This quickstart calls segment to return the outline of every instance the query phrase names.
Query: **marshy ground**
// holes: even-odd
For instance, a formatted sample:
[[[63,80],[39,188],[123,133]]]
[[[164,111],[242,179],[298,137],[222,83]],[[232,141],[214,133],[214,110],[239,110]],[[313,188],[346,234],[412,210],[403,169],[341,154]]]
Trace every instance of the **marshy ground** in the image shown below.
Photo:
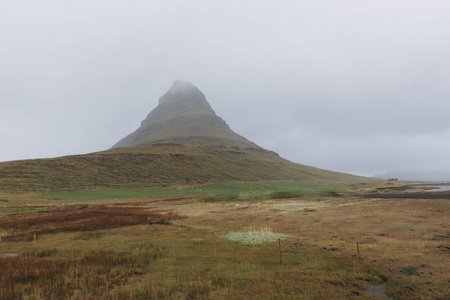
[[[87,299],[254,299],[377,299],[368,293],[368,283],[383,284],[385,293],[396,299],[448,299],[450,295],[450,204],[449,199],[381,198],[386,192],[377,190],[375,184],[354,186],[338,185],[331,189],[329,185],[292,189],[292,183],[257,183],[233,193],[223,191],[214,195],[175,195],[116,199],[87,199],[69,200],[69,194],[63,201],[36,195],[5,194],[0,196],[0,229],[2,233],[0,250],[0,299]],[[228,240],[227,233],[257,231],[261,229],[286,235],[281,241],[282,264],[280,264],[279,244],[272,242],[252,246]],[[290,189],[262,194],[262,187],[284,186]],[[224,187],[220,186],[198,188],[209,192]],[[372,198],[355,198],[355,194],[371,194]],[[356,243],[359,243],[360,255],[359,263]],[[229,183],[227,188],[238,186]]]

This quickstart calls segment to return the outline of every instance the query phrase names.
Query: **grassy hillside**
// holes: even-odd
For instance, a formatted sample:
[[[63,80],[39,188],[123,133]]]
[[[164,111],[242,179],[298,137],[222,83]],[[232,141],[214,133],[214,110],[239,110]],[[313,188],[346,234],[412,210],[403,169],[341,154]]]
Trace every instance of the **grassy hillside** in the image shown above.
[[[71,190],[84,190],[159,187],[165,187],[177,185],[186,186],[215,182],[230,181],[290,180],[312,183],[323,181],[340,182],[338,181],[353,182],[367,181],[370,179],[341,173],[328,171],[294,163],[279,157],[276,153],[257,148],[242,148],[229,146],[190,145],[172,144],[160,144],[143,147],[122,148],[96,153],[47,159],[40,159],[6,162],[0,163],[0,191],[7,192],[45,192]]]

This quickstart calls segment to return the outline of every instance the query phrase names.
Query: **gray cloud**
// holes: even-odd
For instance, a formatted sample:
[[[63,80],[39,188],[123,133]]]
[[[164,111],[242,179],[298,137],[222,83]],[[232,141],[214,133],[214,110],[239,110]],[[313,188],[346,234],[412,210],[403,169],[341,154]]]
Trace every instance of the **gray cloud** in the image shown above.
[[[202,90],[217,113],[226,120],[235,131],[293,161],[329,169],[368,175],[395,170],[421,170],[448,169],[449,161],[446,155],[450,147],[450,123],[446,114],[450,111],[450,31],[450,4],[446,1],[306,1],[222,1],[77,1],[67,2],[45,0],[40,2],[11,1],[0,4],[0,66],[0,138],[4,143],[0,150],[0,161],[7,160],[55,156],[104,150],[135,129],[174,81],[181,78],[194,83]]]

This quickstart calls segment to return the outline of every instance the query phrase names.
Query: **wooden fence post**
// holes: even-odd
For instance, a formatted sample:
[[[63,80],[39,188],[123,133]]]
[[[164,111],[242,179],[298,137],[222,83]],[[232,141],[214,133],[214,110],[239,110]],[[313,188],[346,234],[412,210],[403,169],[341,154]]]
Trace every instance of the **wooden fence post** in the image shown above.
[[[361,270],[361,260],[360,253],[359,242],[356,243],[357,247],[357,255],[358,265],[358,269]]]
[[[159,237],[158,250],[159,248],[159,256],[161,259],[162,252],[161,239],[161,235],[157,236]]]
[[[280,264],[282,264],[282,253],[281,242],[281,238],[278,239],[279,245],[279,252]]]
[[[33,247],[33,255],[36,249],[36,232],[34,232]]]

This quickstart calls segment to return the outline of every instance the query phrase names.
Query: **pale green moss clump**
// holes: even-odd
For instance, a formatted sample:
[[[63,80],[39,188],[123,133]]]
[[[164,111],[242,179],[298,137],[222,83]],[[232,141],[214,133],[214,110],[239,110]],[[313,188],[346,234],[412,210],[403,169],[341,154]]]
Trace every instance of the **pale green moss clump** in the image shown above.
[[[290,237],[290,235],[279,233],[274,233],[270,227],[263,227],[259,228],[249,228],[248,231],[243,231],[230,233],[225,236],[228,240],[245,244],[250,245],[259,245],[265,243],[270,243],[277,242],[279,238],[285,238]]]

